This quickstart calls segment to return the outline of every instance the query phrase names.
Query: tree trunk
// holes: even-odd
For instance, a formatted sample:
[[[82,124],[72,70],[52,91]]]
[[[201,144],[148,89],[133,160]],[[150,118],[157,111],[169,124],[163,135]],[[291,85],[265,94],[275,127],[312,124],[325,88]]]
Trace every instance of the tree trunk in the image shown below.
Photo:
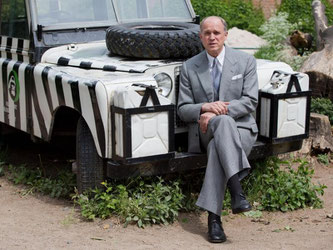
[[[330,42],[329,37],[333,38],[332,37],[332,31],[327,32],[328,27],[331,30],[333,26],[329,27],[328,26],[328,21],[326,16],[325,13],[325,7],[321,2],[320,0],[314,0],[312,3],[312,8],[313,14],[315,21],[316,38],[316,42],[317,50],[322,50],[327,42]]]
[[[317,44],[317,51],[312,53],[309,57],[303,64],[300,71],[307,73],[310,77],[310,88],[314,90],[313,95],[316,96],[329,97],[333,102],[333,26],[328,27],[328,23],[327,18],[325,15],[325,6],[318,0],[314,0],[312,3],[312,8],[315,21],[316,36]]]

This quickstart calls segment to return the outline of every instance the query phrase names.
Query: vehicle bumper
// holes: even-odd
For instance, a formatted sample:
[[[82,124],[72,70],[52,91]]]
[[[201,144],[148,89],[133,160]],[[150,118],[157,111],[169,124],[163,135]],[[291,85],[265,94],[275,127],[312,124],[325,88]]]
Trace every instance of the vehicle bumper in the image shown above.
[[[146,176],[159,175],[186,171],[194,169],[198,169],[206,167],[207,157],[204,153],[199,154],[189,153],[176,153],[174,158],[166,160],[160,160],[129,164],[124,164],[110,160],[107,161],[106,168],[106,173],[107,177],[119,179],[124,178],[140,176]],[[263,142],[257,141],[254,146],[248,158],[251,160],[261,159],[270,156],[295,151],[301,149],[303,140],[273,144],[267,144]]]

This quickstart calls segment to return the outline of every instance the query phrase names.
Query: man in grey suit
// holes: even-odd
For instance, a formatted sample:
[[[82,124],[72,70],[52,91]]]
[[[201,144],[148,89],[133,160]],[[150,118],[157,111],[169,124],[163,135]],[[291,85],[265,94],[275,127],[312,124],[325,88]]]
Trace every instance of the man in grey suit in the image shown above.
[[[251,206],[245,197],[239,181],[248,174],[250,167],[247,157],[257,137],[258,129],[254,117],[250,114],[256,109],[258,97],[258,83],[256,69],[256,62],[253,56],[230,48],[223,45],[228,35],[226,22],[220,17],[212,16],[204,19],[200,25],[200,38],[205,50],[184,63],[181,71],[180,88],[178,103],[178,113],[181,119],[189,124],[189,152],[200,152],[204,148],[207,152],[208,161],[202,189],[196,204],[200,207],[208,211],[208,238],[210,242],[224,242],[226,239],[220,218],[225,191],[228,185],[232,199],[232,213],[240,213],[251,210]]]

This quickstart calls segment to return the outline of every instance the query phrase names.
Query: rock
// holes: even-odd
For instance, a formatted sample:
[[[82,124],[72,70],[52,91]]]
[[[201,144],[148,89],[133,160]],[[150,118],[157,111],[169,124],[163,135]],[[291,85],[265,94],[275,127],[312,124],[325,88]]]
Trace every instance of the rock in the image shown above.
[[[283,48],[279,53],[278,57],[278,61],[291,62],[292,62],[293,58],[294,58],[299,55],[298,54],[297,50],[289,43],[285,43]]]
[[[308,154],[312,152],[313,151],[320,152],[324,152],[333,151],[333,140],[330,122],[327,116],[315,113],[311,113],[310,115],[310,119],[309,138],[303,141],[303,145],[301,150],[300,151],[301,154]]]
[[[333,44],[326,44],[325,48],[323,50],[316,52],[312,53],[309,57],[303,64],[300,70],[300,71],[305,72],[316,72],[321,73],[325,75],[331,79],[332,82],[333,80]]]
[[[248,31],[239,29],[236,27],[234,27],[228,30],[228,36],[226,41],[225,44],[230,47],[237,48],[246,52],[250,54],[254,54],[261,46],[267,45],[267,41]]]
[[[321,96],[328,97],[333,101],[333,44],[326,44],[324,49],[318,52],[313,52],[309,57],[303,64],[300,71],[308,74],[310,78],[310,87],[313,91],[313,96],[319,97]]]
[[[309,86],[312,91],[312,97],[318,97],[329,98],[332,102],[333,100],[333,83],[332,78],[331,78],[325,74],[318,72],[313,71],[309,71],[305,73],[307,73],[309,77]]]

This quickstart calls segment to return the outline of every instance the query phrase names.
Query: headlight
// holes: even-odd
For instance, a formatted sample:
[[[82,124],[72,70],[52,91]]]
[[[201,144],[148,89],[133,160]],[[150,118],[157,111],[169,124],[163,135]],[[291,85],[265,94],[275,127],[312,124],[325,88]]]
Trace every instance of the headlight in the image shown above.
[[[154,77],[158,85],[158,86],[162,91],[162,93],[161,94],[166,97],[169,95],[172,89],[172,80],[170,76],[168,74],[164,73],[158,73],[160,74],[156,74]]]

